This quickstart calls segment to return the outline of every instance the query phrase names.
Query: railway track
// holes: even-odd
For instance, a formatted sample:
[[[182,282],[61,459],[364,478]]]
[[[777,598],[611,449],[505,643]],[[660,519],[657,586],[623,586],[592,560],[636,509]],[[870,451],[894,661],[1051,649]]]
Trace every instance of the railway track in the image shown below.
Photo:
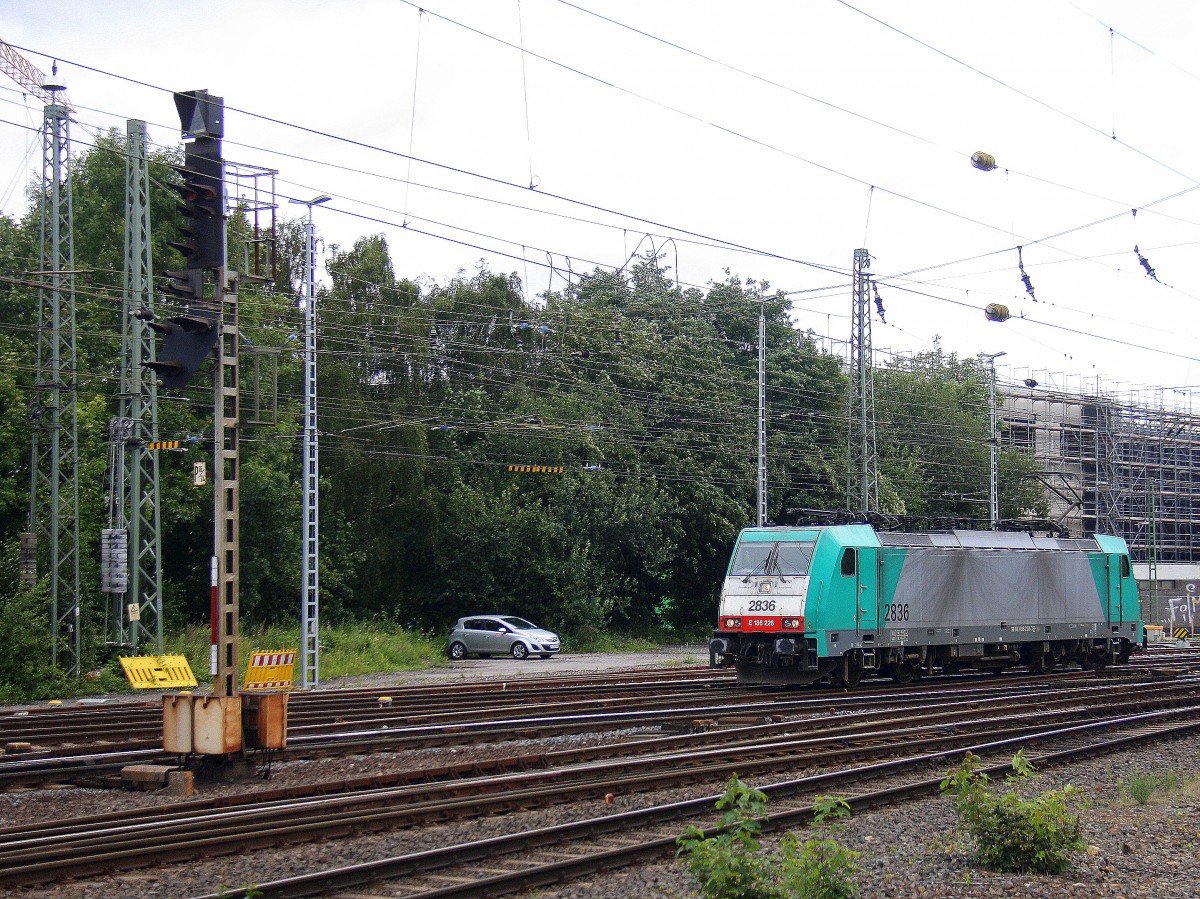
[[[397,773],[390,782],[324,784],[267,797],[262,794],[0,830],[0,884],[35,883],[193,857],[403,827],[419,827],[456,818],[495,815],[554,804],[588,802],[612,793],[627,796],[651,791],[722,782],[732,773],[776,776],[801,769],[865,773],[909,758],[925,758],[1112,730],[1148,726],[1200,727],[1200,707],[1190,703],[1200,679],[1184,678],[1169,683],[1137,681],[1032,689],[1015,696],[994,688],[990,697],[964,690],[913,693],[906,707],[891,693],[891,707],[853,695],[858,708],[789,722],[770,721],[756,725],[516,757],[467,776],[460,768]]]
[[[322,732],[362,722],[394,725],[419,718],[427,723],[485,717],[500,707],[497,694],[510,705],[563,705],[569,701],[583,707],[624,701],[637,703],[649,695],[660,694],[668,683],[675,696],[704,695],[714,690],[738,690],[732,672],[716,672],[706,668],[678,668],[598,676],[555,679],[542,676],[513,681],[474,681],[461,683],[345,689],[293,693],[289,701],[290,732]],[[161,742],[162,706],[158,700],[61,707],[36,707],[0,712],[0,745],[14,741],[31,742],[48,749],[90,751],[99,741],[127,751]],[[380,703],[380,696],[388,697],[386,706]]]
[[[540,887],[551,887],[605,871],[674,855],[681,820],[706,822],[706,836],[721,829],[711,812],[718,795],[709,796],[551,827],[541,828],[257,884],[251,889],[226,889],[199,899],[235,899],[337,895],[370,887],[372,897],[420,897],[424,899],[503,895]],[[960,755],[953,751],[911,756],[894,762],[811,776],[759,787],[772,800],[771,813],[762,821],[765,831],[800,827],[812,821],[817,807],[811,802],[818,792],[837,791],[854,812],[937,794],[942,777],[911,779],[914,773],[933,765],[953,763]],[[1132,719],[1133,730],[1118,737],[1084,736],[1077,729],[1056,729],[1029,736],[971,747],[971,751],[989,755],[1037,739],[1075,738],[1079,745],[1055,751],[1030,753],[1027,758],[1040,770],[1150,742],[1188,734],[1200,729],[1200,722],[1158,723]],[[1000,776],[1009,769],[1006,762],[983,767],[988,776]],[[869,791],[861,786],[871,778],[889,778],[889,784]],[[470,876],[482,859],[487,859],[487,874]]]
[[[691,667],[627,672],[609,675],[561,678],[535,676],[513,681],[473,681],[454,684],[363,688],[293,693],[289,703],[289,738],[423,724],[432,725],[510,717],[512,707],[557,706],[562,716],[618,706],[653,708],[644,697],[658,695],[662,706],[676,705],[688,695],[702,697],[725,691],[730,697],[763,695],[761,690],[736,686],[732,672]],[[33,743],[39,757],[137,751],[161,746],[162,711],[159,701],[133,701],[69,707],[40,707],[0,711],[0,746],[11,743]],[[1162,665],[1183,666],[1200,665],[1200,652],[1170,648],[1143,653],[1112,673],[1141,671]],[[955,683],[962,677],[937,678],[935,683]],[[1060,673],[1059,677],[1088,676],[1082,672]],[[664,696],[664,684],[671,684],[671,690]],[[380,696],[389,697],[386,706],[380,703]],[[497,691],[507,703],[497,703]]]
[[[378,690],[296,695],[297,705],[310,704],[324,708],[290,717],[288,747],[276,757],[287,760],[520,740],[625,729],[667,728],[686,729],[705,719],[727,727],[729,722],[771,716],[782,719],[825,714],[833,707],[844,713],[861,708],[875,708],[899,701],[912,702],[921,694],[940,699],[980,694],[1002,687],[1025,695],[1032,689],[1059,689],[1068,684],[1111,683],[1137,676],[1138,668],[1120,668],[1100,677],[1086,672],[1067,672],[1033,678],[1023,674],[1004,675],[1000,680],[975,676],[941,678],[898,690],[881,681],[850,694],[831,689],[772,692],[737,687],[727,677],[712,679],[676,674],[683,689],[662,695],[662,684],[644,678],[620,677],[615,688],[597,679],[570,679],[560,686],[493,690],[480,699],[478,685],[473,691],[454,684],[447,695],[465,698],[467,704],[456,708],[443,697],[441,711],[427,712],[428,703],[440,701],[417,688],[388,692],[390,705],[380,705]],[[55,782],[102,786],[126,765],[137,763],[173,763],[176,759],[161,752],[161,712],[155,707],[157,734],[116,744],[104,741],[45,747],[0,760],[0,790]],[[591,699],[560,698],[581,687],[596,693]],[[90,719],[98,710],[89,707],[84,714]]]

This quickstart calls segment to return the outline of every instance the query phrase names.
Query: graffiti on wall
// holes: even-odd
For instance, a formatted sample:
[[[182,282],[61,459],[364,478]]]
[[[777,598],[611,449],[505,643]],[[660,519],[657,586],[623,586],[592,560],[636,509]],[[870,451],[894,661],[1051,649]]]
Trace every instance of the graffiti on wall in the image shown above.
[[[1195,634],[1200,628],[1200,583],[1193,581],[1187,581],[1182,583],[1182,589],[1179,594],[1166,599],[1166,617],[1161,623],[1169,633],[1177,628],[1183,627],[1188,629],[1189,633]]]

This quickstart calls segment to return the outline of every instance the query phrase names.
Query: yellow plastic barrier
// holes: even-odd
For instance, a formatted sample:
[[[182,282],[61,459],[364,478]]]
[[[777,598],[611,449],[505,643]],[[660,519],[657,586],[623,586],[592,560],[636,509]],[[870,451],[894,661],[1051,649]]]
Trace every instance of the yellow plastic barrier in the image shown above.
[[[181,655],[163,655],[165,656],[119,657],[119,661],[128,680],[134,689],[151,689],[193,687],[197,686],[197,681],[185,656]]]
[[[252,654],[246,673],[242,690],[264,690],[291,689],[293,685],[295,658],[297,653],[294,649],[283,651],[257,652]]]

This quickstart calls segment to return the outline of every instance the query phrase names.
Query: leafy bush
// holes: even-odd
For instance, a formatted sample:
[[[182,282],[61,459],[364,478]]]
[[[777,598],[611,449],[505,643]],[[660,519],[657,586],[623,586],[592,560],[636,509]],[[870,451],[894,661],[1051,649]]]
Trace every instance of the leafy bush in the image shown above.
[[[980,760],[969,752],[960,767],[942,782],[941,791],[951,793],[955,810],[975,845],[973,857],[977,863],[1000,871],[1026,873],[1062,873],[1070,869],[1071,853],[1084,849],[1079,816],[1070,811],[1070,802],[1079,792],[1073,787],[1045,792],[1029,800],[1022,799],[1014,793],[997,794],[991,789],[988,776],[979,770]],[[1013,759],[1014,774],[1009,779],[1031,776],[1034,770],[1021,750]]]
[[[0,597],[0,702],[15,702],[39,699],[62,694],[67,682],[62,672],[50,665],[47,647],[48,621],[46,612],[50,602],[40,586],[38,590]]]
[[[847,850],[832,839],[811,839],[802,843],[792,834],[788,834],[781,843],[781,853],[783,857],[784,879],[782,896],[810,899],[852,899],[860,894],[858,887],[850,878],[858,869],[856,861],[859,853]]]
[[[717,808],[724,811],[720,834],[706,838],[703,830],[693,825],[687,827],[677,840],[678,856],[687,856],[689,867],[698,880],[702,893],[710,899],[784,899],[789,896],[809,899],[849,899],[858,895],[858,888],[850,879],[857,870],[857,853],[844,849],[831,839],[811,839],[803,842],[791,832],[782,838],[778,853],[764,853],[758,838],[761,831],[760,819],[765,815],[767,796],[734,776],[727,782],[725,793],[716,803]],[[818,801],[826,816],[849,813],[845,802],[821,796]]]

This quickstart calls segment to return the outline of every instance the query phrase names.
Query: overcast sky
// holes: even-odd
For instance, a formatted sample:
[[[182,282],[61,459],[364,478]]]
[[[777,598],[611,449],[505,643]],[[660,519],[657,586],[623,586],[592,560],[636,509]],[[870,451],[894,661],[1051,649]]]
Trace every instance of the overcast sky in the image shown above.
[[[1195,338],[1200,270],[1193,262],[1200,237],[1200,62],[1196,62],[1198,9],[1184,0],[1133,5],[1112,0],[1017,0],[1007,3],[768,0],[428,0],[390,0],[167,3],[148,0],[6,0],[0,7],[0,36],[46,72],[56,56],[76,115],[71,135],[77,150],[128,118],[146,119],[155,145],[180,140],[171,91],[204,88],[226,99],[226,158],[276,170],[281,215],[304,212],[287,198],[335,197],[314,215],[326,243],[346,246],[365,233],[386,233],[399,275],[442,283],[483,258],[493,271],[519,273],[531,295],[563,286],[566,273],[621,266],[632,253],[656,247],[682,284],[704,286],[728,270],[793,294],[797,324],[844,342],[849,332],[849,272],[856,247],[869,248],[887,319],[873,321],[876,350],[919,351],[940,343],[960,355],[1004,352],[1002,375],[1067,388],[1200,385],[1200,345]],[[39,177],[41,103],[0,77],[0,209],[20,215],[29,174]],[[983,307],[1004,302],[1014,317],[1002,325],[985,321]],[[979,149],[995,156],[997,170],[980,172],[968,160]],[[1160,280],[1151,280],[1134,252],[1136,245]],[[1017,246],[1037,301],[1025,291]]]

